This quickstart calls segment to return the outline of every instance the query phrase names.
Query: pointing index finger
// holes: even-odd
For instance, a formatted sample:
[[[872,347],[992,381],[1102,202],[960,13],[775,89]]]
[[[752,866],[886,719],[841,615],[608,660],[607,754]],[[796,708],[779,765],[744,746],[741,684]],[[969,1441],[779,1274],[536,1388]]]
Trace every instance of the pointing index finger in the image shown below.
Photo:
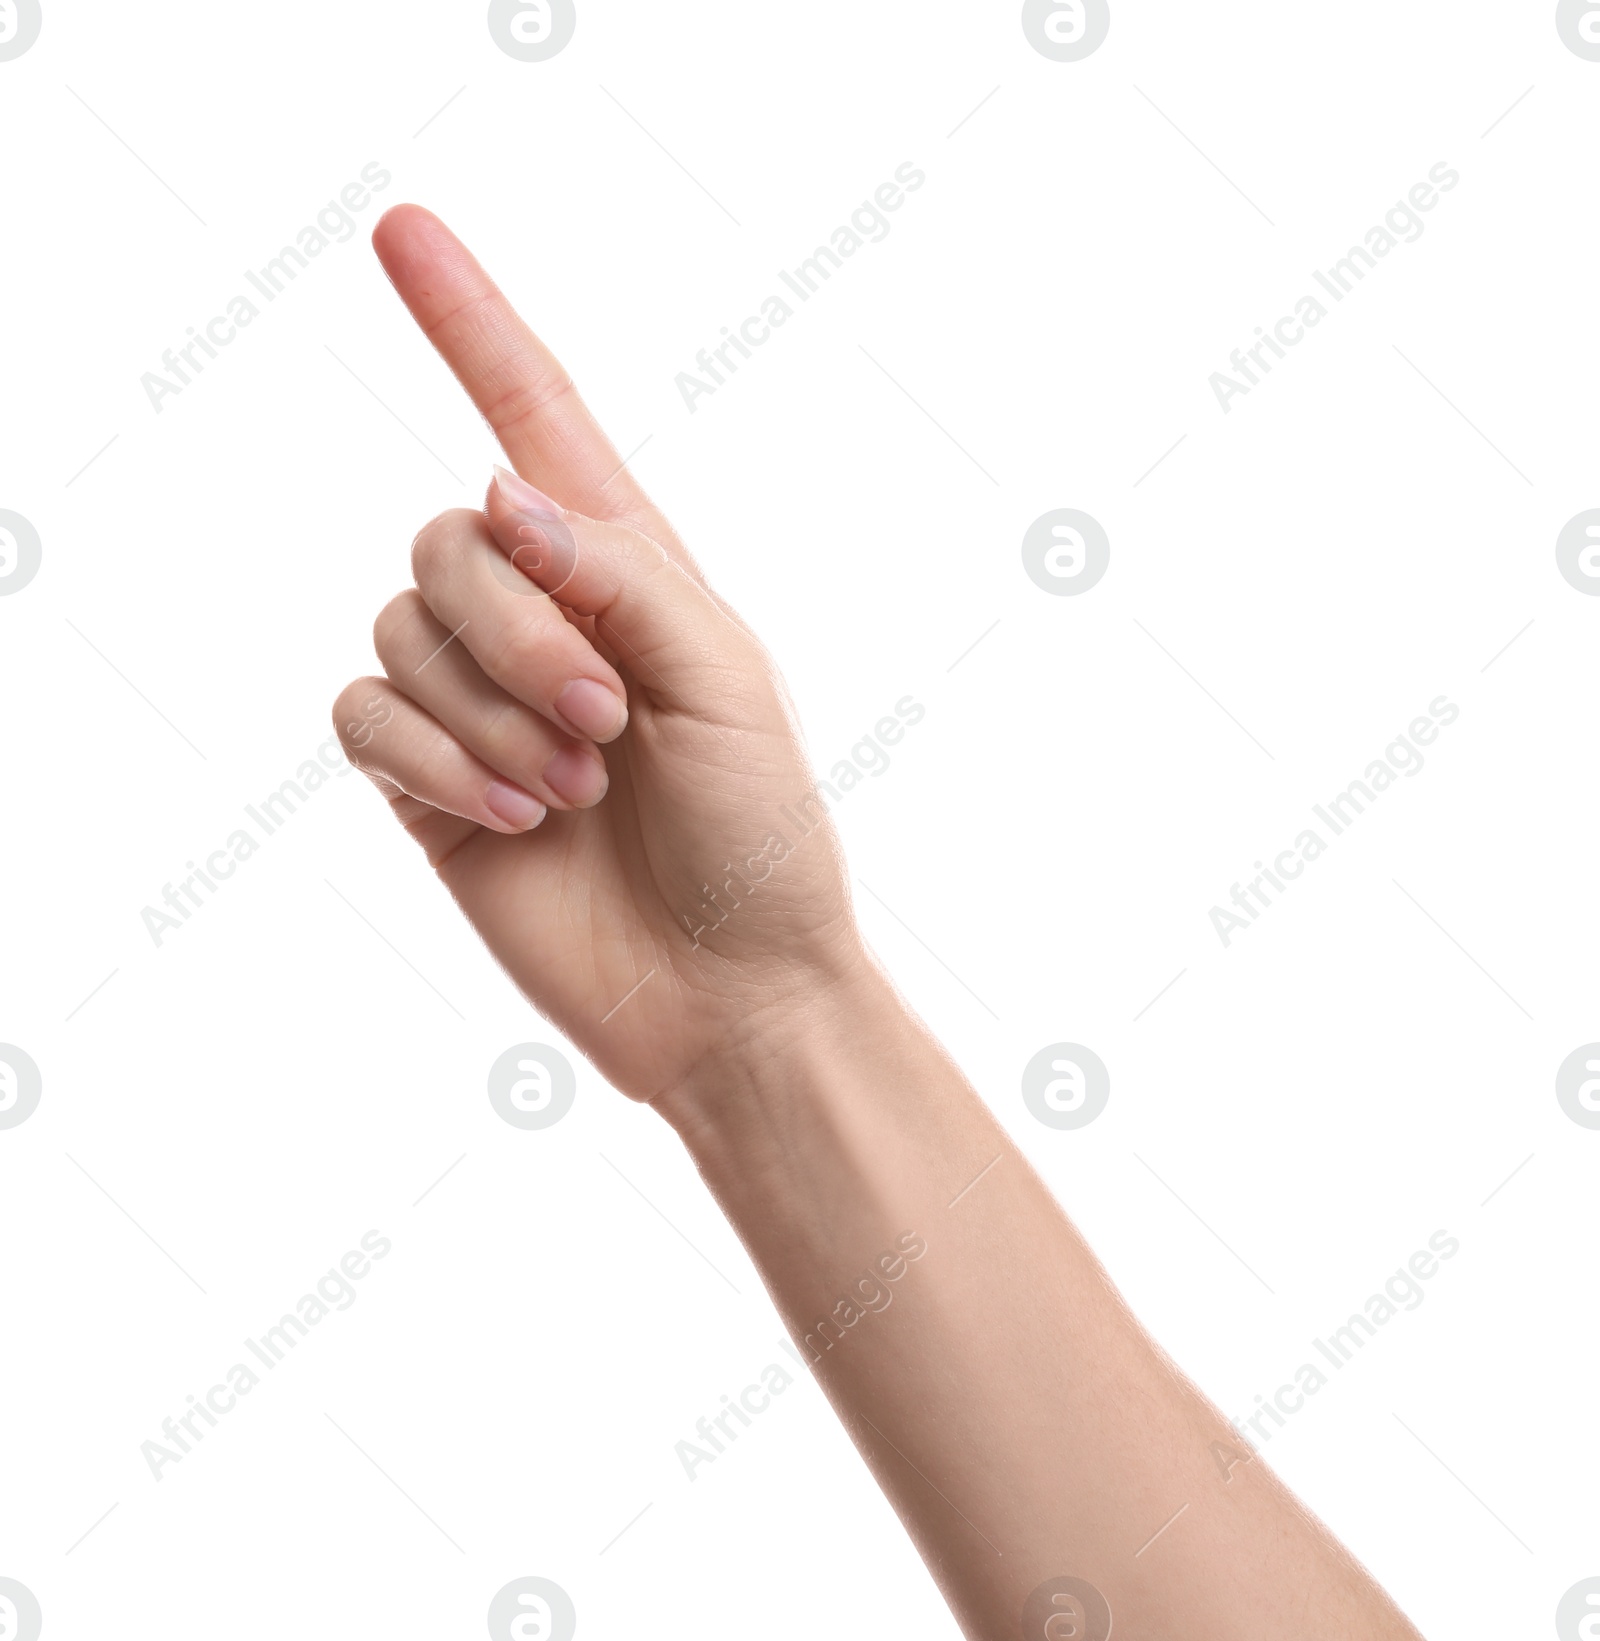
[[[472,254],[440,220],[418,205],[404,204],[390,209],[373,230],[373,246],[393,285],[419,325],[493,429],[515,470],[587,516],[632,522],[679,555],[681,551],[664,520],[623,465],[617,451],[583,403],[565,369],[522,319]]]

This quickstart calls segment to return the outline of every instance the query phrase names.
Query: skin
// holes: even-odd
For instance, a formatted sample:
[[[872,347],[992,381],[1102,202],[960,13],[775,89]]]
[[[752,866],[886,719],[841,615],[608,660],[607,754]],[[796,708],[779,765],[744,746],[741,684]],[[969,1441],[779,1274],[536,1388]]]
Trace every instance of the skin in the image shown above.
[[[1104,1641],[1071,1595],[1029,1597],[1059,1574],[1089,1581],[1107,1600],[1119,1641],[1280,1641],[1285,1634],[1416,1640],[1415,1628],[1144,1333],[1075,1229],[969,1085],[877,966],[856,927],[840,847],[814,786],[783,684],[755,636],[714,592],[583,405],[568,377],[445,225],[418,207],[397,206],[377,225],[373,244],[396,290],[498,436],[512,471],[491,483],[484,510],[441,514],[412,544],[414,585],[383,608],[374,635],[383,674],[352,683],[333,709],[347,756],[371,778],[522,993],[625,1095],[653,1106],[677,1131],[750,1252],[800,1349],[918,1547],[965,1634],[991,1641]]]

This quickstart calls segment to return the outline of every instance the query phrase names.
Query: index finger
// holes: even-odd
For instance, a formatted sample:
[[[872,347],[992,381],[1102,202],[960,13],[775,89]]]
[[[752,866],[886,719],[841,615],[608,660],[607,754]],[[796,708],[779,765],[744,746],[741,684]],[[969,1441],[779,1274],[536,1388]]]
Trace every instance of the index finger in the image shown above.
[[[682,549],[662,516],[624,466],[616,450],[585,405],[560,362],[524,322],[473,255],[439,219],[418,205],[404,204],[391,208],[373,229],[373,246],[398,294],[496,434],[514,470],[586,517],[632,523],[682,558]]]

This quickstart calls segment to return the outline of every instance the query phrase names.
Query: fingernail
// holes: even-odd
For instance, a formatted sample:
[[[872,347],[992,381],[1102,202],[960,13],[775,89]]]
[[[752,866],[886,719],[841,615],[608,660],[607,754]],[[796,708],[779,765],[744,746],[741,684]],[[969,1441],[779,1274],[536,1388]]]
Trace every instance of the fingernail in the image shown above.
[[[577,679],[565,686],[554,702],[555,708],[576,732],[599,742],[609,742],[621,733],[627,722],[627,706],[610,688],[593,679]]]
[[[485,795],[485,806],[501,820],[520,831],[529,830],[543,820],[547,812],[546,804],[515,785],[496,779],[489,786]]]
[[[516,474],[501,466],[494,465],[494,482],[501,496],[512,510],[528,513],[537,518],[559,520],[563,515],[563,510],[558,504]]]
[[[544,767],[543,779],[559,796],[576,807],[587,807],[599,801],[607,789],[609,778],[604,763],[596,756],[578,746],[565,746],[552,755]]]

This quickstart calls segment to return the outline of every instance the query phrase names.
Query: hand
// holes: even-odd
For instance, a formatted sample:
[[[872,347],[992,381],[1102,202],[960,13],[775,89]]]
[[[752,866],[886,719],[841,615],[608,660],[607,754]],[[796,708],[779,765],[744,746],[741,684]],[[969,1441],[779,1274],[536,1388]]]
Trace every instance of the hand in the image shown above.
[[[710,589],[674,533],[622,465],[560,366],[458,240],[424,209],[400,205],[378,223],[373,244],[402,299],[495,431],[515,473],[497,474],[484,512],[451,510],[426,525],[412,546],[415,584],[379,613],[374,644],[386,677],[359,679],[339,695],[333,717],[349,760],[370,776],[517,986],[621,1091],[648,1101],[679,1085],[699,1063],[773,1012],[804,1007],[865,966],[835,833],[815,789],[780,679],[756,638]]]

